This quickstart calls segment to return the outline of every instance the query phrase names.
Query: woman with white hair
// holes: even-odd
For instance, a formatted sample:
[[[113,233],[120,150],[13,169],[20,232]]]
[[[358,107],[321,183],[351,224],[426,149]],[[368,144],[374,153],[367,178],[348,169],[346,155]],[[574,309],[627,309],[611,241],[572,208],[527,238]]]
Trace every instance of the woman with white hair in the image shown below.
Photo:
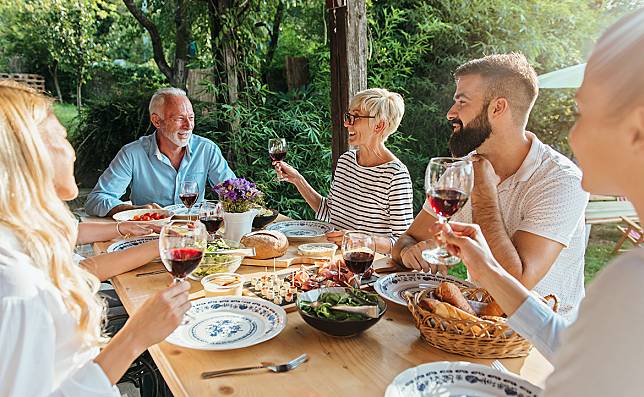
[[[50,100],[23,86],[8,82],[0,82],[0,212],[0,353],[0,396],[120,396],[118,389],[114,386],[134,360],[150,346],[163,340],[175,329],[190,306],[188,298],[189,283],[177,284],[159,292],[143,304],[115,337],[108,341],[103,332],[104,302],[97,297],[99,279],[73,261],[72,251],[77,240],[78,224],[62,200],[72,200],[78,193],[73,172],[74,152],[66,137],[66,131],[53,114]]]
[[[355,148],[342,154],[338,160],[331,189],[327,197],[320,195],[299,172],[285,162],[276,162],[276,171],[287,181],[294,184],[312,209],[316,211],[316,218],[331,223],[337,230],[327,234],[327,239],[340,245],[345,230],[356,230],[370,232],[376,237],[376,251],[387,254],[400,235],[407,230],[413,220],[413,210],[412,205],[413,195],[411,179],[406,167],[385,145],[387,138],[397,130],[404,113],[404,101],[399,94],[383,89],[368,89],[358,93],[350,100],[349,111],[344,114],[344,124],[349,134],[348,143]]]
[[[618,258],[606,267],[591,284],[580,306],[578,317],[571,325],[536,298],[498,263],[492,254],[478,225],[451,223],[444,230],[449,250],[462,258],[473,280],[488,290],[508,317],[508,324],[523,336],[531,340],[542,354],[552,362],[555,368],[546,383],[545,396],[641,396],[644,373],[642,362],[644,326],[644,249],[636,248]],[[582,85],[576,95],[578,111],[575,124],[569,134],[570,144],[583,172],[582,186],[586,190],[600,194],[626,196],[634,205],[641,219],[644,214],[644,72],[644,8],[617,21],[599,40],[588,61]]]

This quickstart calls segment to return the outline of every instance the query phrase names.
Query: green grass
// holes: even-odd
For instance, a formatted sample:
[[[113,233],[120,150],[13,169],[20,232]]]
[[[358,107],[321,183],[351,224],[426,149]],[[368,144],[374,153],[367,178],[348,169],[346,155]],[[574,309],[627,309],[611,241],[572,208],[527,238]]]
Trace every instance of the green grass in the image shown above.
[[[612,251],[621,234],[617,229],[615,224],[601,224],[592,226],[588,245],[585,255],[585,280],[586,284],[590,283],[599,271],[607,265],[616,255],[612,255]],[[461,263],[449,269],[448,274],[465,280],[467,275],[465,266]],[[622,248],[627,249],[632,248],[632,244],[627,241]]]
[[[76,118],[78,115],[77,107],[75,105],[63,103],[54,103],[53,108],[54,113],[61,123],[67,130],[69,135],[68,138],[70,138],[74,130],[76,123]]]

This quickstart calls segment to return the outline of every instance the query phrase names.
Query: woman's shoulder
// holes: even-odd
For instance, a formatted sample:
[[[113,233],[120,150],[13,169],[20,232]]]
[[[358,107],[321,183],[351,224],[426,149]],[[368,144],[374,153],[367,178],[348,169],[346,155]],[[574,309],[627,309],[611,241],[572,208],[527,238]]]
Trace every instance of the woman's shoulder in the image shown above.
[[[43,272],[32,264],[31,258],[23,253],[9,247],[4,246],[0,246],[0,299],[7,298],[22,298],[29,299],[42,294],[50,290],[51,283],[46,278]]]

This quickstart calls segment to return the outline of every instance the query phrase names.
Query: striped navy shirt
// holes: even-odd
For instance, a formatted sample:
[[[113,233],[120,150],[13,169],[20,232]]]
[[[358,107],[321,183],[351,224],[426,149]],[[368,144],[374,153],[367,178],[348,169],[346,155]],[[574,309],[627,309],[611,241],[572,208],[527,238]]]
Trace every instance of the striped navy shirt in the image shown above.
[[[410,175],[405,165],[398,159],[373,167],[364,167],[358,164],[356,158],[357,150],[349,150],[340,156],[337,164],[331,189],[327,198],[323,198],[316,214],[318,220],[328,222],[338,229],[366,231],[376,235],[389,237],[393,245],[401,234],[407,230],[413,221],[413,193]]]

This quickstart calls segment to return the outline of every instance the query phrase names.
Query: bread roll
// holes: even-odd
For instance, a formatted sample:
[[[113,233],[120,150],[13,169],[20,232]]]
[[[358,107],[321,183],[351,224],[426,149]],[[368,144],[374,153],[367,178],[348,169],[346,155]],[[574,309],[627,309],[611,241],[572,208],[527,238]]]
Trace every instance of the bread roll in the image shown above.
[[[434,293],[441,301],[448,303],[452,305],[461,310],[465,311],[471,315],[476,316],[476,313],[468,302],[463,295],[459,288],[455,284],[448,282],[441,282],[437,287]]]
[[[420,306],[441,317],[448,319],[467,320],[479,322],[479,318],[464,311],[448,303],[429,298],[424,298],[419,303]],[[455,326],[461,331],[471,331],[474,335],[478,335],[483,331],[480,327],[476,325],[469,327],[459,325]]]
[[[287,251],[289,244],[287,238],[283,233],[277,231],[273,231],[261,230],[263,231],[252,232],[242,237],[240,243],[245,246],[255,248],[256,255],[251,259],[268,259],[282,256]]]
[[[503,311],[494,300],[482,308],[479,314],[481,316],[501,317],[505,316],[505,315]]]

